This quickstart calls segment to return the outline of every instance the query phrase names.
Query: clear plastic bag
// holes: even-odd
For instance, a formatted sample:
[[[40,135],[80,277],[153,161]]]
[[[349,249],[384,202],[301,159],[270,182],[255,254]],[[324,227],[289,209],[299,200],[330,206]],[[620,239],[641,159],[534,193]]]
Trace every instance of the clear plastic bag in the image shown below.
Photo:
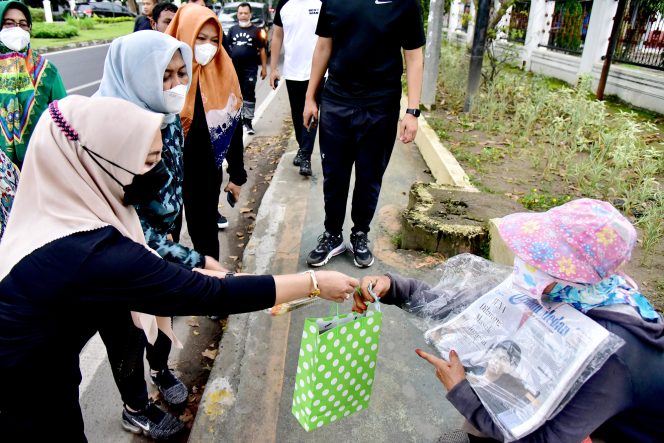
[[[498,264],[472,254],[466,253],[451,257],[441,266],[430,272],[418,288],[412,294],[409,301],[402,306],[404,310],[416,315],[418,319],[412,319],[418,328],[425,331],[436,325],[443,323],[446,319],[458,314],[480,297],[499,284],[512,273],[512,268],[507,266]]]

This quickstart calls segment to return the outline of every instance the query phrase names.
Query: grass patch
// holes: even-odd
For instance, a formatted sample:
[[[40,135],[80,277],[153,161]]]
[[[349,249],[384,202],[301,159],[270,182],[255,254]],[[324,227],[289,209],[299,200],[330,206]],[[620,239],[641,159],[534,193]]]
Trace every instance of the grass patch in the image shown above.
[[[540,191],[534,187],[530,192],[520,198],[518,202],[528,209],[536,211],[545,211],[553,207],[558,206],[571,200],[572,196],[568,195],[566,196],[555,196],[548,193]]]
[[[64,46],[68,44],[87,41],[98,40],[110,40],[131,33],[134,25],[133,22],[122,22],[110,24],[100,23],[94,25],[94,29],[90,30],[79,29],[79,35],[75,37],[62,39],[58,38],[35,38],[31,39],[31,48],[36,49],[47,47],[53,47]]]
[[[463,48],[444,45],[441,55],[444,75],[440,76],[439,89],[447,114],[431,120],[437,133],[454,137],[447,143],[457,160],[477,173],[473,180],[483,184],[488,171],[496,175],[496,167],[505,167],[504,177],[510,184],[509,193],[529,209],[543,211],[577,197],[589,197],[612,202],[621,201],[620,207],[642,229],[644,250],[647,256],[655,252],[664,239],[664,190],[661,183],[664,178],[664,119],[656,114],[632,109],[621,103],[607,103],[596,100],[590,89],[590,78],[584,78],[575,89],[557,80],[539,76],[508,67],[502,70],[491,84],[485,85],[475,98],[471,114],[461,113],[465,95],[469,56]],[[539,183],[517,190],[520,176]],[[521,161],[521,170],[506,169]]]
[[[390,240],[393,246],[398,249],[401,248],[402,240],[402,235],[400,232],[391,236]]]

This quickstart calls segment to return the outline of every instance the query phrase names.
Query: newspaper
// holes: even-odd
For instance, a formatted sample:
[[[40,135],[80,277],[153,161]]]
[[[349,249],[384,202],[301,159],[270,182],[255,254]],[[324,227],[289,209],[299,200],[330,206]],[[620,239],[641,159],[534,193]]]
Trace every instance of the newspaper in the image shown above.
[[[508,441],[520,438],[535,430],[556,413],[577,379],[590,363],[608,342],[611,334],[603,327],[568,305],[542,303],[514,289],[511,277],[475,301],[465,310],[441,325],[425,332],[425,339],[437,348],[443,358],[449,360],[449,352],[453,349],[457,352],[466,370],[467,379],[485,407]],[[607,357],[598,364],[603,364]]]

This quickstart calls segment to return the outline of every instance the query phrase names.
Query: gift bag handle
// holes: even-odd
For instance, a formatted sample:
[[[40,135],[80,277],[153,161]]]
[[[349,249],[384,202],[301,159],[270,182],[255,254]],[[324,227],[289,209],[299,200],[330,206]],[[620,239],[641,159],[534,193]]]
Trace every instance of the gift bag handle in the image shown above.
[[[372,282],[368,284],[368,290],[369,294],[373,297],[374,301],[370,304],[374,306],[374,307],[377,312],[381,312],[380,302],[378,297],[373,290]],[[339,303],[332,303],[330,310],[330,316],[339,317]],[[356,291],[361,297],[361,292],[360,287],[356,287]],[[336,310],[336,315],[335,313]]]
[[[369,283],[368,287],[368,291],[370,295],[374,298],[375,301],[371,303],[374,305],[375,309],[377,312],[381,312],[380,302],[378,297],[373,290],[373,284]]]

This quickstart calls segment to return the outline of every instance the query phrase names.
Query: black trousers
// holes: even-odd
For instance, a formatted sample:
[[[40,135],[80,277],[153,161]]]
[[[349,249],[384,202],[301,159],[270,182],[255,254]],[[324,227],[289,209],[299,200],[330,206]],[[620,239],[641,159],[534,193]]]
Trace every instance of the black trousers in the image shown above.
[[[223,181],[223,169],[216,166],[208,131],[200,134],[190,131],[184,143],[183,158],[184,168],[183,191],[183,200],[188,232],[193,244],[193,249],[204,255],[219,259],[219,243],[217,222],[218,206],[221,185]],[[178,242],[182,224],[181,214],[176,221],[174,240]],[[234,132],[242,134],[241,130]]]
[[[0,442],[45,442],[57,440],[75,443],[87,441],[84,434],[84,424],[79,402],[79,386],[81,378],[77,351],[84,345],[75,343],[73,337],[70,343],[64,343],[58,348],[39,352],[39,358],[16,367],[8,368],[0,368]]]
[[[148,403],[148,395],[144,375],[144,362],[143,357],[145,353],[151,369],[160,370],[167,368],[168,358],[171,348],[171,340],[160,331],[154,345],[148,344],[144,331],[135,326],[129,312],[123,312],[106,317],[98,332],[105,346],[115,382],[124,404],[135,410],[143,408]]]
[[[243,119],[251,121],[254,117],[256,100],[255,90],[257,81],[257,68],[256,64],[251,66],[235,66],[241,90],[243,101],[242,115]]]
[[[361,107],[348,104],[340,104],[323,97],[320,108],[320,146],[324,179],[325,229],[332,234],[338,234],[342,232],[344,222],[352,169],[355,165],[355,186],[352,199],[352,210],[353,232],[369,232],[371,222],[378,202],[383,176],[389,162],[396,137],[399,112],[399,102],[397,98],[387,106]]]
[[[299,147],[299,154],[306,159],[310,159],[313,151],[315,142],[317,129],[315,127],[308,131],[304,126],[303,115],[306,93],[309,82],[308,80],[302,81],[286,80],[286,86],[287,88],[295,136]]]

